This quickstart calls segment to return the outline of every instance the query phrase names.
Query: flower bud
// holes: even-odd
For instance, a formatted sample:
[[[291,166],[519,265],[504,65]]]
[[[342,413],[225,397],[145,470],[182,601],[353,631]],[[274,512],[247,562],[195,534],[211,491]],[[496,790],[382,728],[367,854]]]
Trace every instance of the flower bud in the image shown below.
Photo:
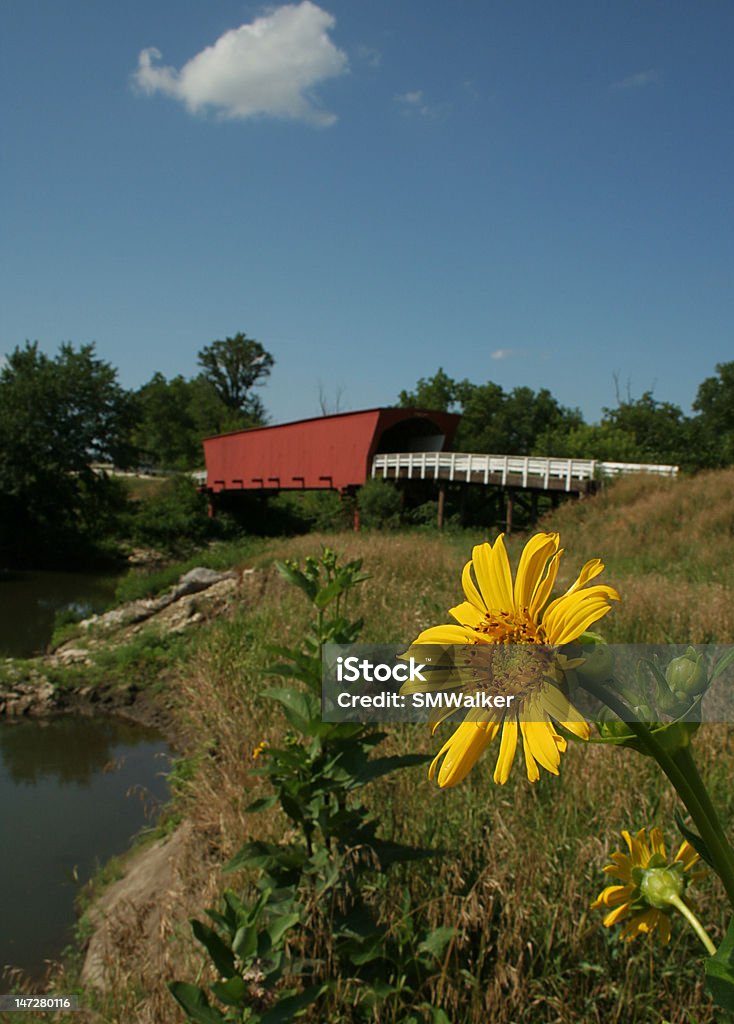
[[[681,699],[688,697],[694,697],[700,694],[707,688],[708,682],[707,668],[702,653],[697,653],[694,648],[689,647],[686,653],[670,661],[665,672],[665,678],[671,690]]]
[[[613,670],[614,659],[610,647],[604,643],[597,643],[592,646],[586,645],[581,649],[584,657],[583,663],[577,666],[577,671],[580,676],[593,682],[605,682],[611,678]]]
[[[659,910],[669,907],[679,899],[684,891],[685,885],[681,872],[675,868],[654,868],[645,870],[640,885],[640,894],[649,905]]]

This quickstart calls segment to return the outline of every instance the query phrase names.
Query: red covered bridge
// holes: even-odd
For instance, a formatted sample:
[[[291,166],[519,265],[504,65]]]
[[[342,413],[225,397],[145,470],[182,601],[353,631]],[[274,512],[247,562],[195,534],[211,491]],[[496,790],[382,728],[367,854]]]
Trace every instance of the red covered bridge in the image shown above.
[[[594,491],[600,478],[634,471],[675,476],[678,467],[599,462],[581,459],[450,452],[460,415],[435,411],[397,408],[376,408],[233,432],[204,439],[206,479],[201,488],[212,498],[244,491],[270,493],[288,490],[335,490],[343,495],[352,494],[373,476],[399,480],[436,481],[438,493],[438,522],[441,526],[447,486],[460,487],[463,501],[468,485],[494,487],[508,533],[512,528],[514,494],[531,492],[531,518],[536,519],[538,493],[545,490],[556,501],[561,492],[581,495]]]
[[[206,481],[205,490],[211,495],[227,492],[247,490],[265,491],[331,489],[344,493],[360,487],[372,475],[373,457],[381,453],[424,453],[445,451],[450,447],[460,416],[441,412],[396,408],[374,408],[234,432],[205,439]]]

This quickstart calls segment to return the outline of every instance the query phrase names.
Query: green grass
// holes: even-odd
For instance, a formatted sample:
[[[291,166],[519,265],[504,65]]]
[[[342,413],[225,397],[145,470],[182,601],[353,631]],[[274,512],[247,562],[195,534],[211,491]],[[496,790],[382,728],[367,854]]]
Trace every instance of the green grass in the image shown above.
[[[120,581],[116,589],[116,603],[122,603],[156,596],[174,586],[182,575],[196,567],[203,567],[222,571],[241,567],[246,564],[250,564],[254,556],[263,549],[265,543],[261,538],[247,537],[236,541],[215,543],[184,560],[172,562],[163,568],[150,571],[135,569],[127,573]]]

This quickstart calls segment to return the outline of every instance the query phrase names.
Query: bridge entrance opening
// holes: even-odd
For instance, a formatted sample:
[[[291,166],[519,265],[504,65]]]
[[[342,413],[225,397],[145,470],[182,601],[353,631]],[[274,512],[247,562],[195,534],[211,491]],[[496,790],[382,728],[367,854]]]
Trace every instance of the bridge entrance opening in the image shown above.
[[[385,453],[410,452],[438,452],[443,451],[445,436],[434,422],[424,417],[403,420],[386,429],[381,435],[376,454]]]

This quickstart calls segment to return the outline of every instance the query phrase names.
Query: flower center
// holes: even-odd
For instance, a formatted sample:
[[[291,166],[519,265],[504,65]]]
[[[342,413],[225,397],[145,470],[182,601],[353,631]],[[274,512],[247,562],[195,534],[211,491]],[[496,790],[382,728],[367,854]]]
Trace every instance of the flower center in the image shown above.
[[[518,612],[488,612],[483,621],[473,628],[475,633],[482,634],[477,643],[502,644],[541,644],[545,642],[542,627],[534,622],[525,608]]]
[[[542,645],[536,634],[536,639],[516,641],[509,640],[497,641],[496,644],[480,642],[464,650],[463,659],[464,692],[480,690],[488,691],[495,695],[514,696],[517,702],[516,707],[541,689],[545,682],[554,679],[554,651]]]

